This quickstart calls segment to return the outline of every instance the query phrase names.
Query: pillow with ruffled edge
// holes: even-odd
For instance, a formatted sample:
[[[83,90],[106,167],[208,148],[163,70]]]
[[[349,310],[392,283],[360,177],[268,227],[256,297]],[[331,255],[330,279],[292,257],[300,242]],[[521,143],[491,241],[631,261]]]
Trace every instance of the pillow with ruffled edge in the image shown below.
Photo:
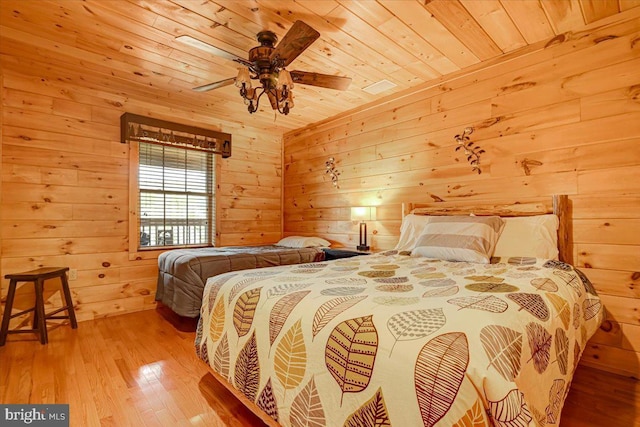
[[[332,244],[328,241],[319,237],[292,236],[289,236],[282,239],[274,245],[279,246],[293,248],[316,247],[328,247]]]
[[[415,248],[411,251],[411,256],[433,258],[451,261],[462,261],[488,264],[493,254],[496,244],[504,226],[504,220],[497,216],[439,216],[432,217],[429,223],[425,226],[422,235],[418,238]]]

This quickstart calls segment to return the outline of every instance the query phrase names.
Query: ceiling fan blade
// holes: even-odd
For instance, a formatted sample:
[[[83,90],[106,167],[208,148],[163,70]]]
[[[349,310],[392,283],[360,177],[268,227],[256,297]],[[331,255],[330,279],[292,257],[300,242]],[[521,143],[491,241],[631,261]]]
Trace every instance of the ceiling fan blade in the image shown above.
[[[271,53],[270,58],[272,62],[278,57],[284,61],[282,66],[285,67],[288,65],[317,39],[320,37],[320,34],[310,26],[301,21],[296,21],[273,51]]]
[[[183,35],[181,36],[177,36],[175,40],[187,45],[188,45],[212,54],[244,65],[250,67],[254,65],[247,60],[240,57],[234,54],[199,40],[187,35]]]
[[[235,77],[234,77],[216,82],[211,83],[197,87],[194,87],[192,90],[199,92],[204,92],[212,90],[217,88],[222,87],[233,84],[235,81]]]
[[[350,77],[345,77],[316,73],[301,71],[290,71],[292,79],[295,83],[322,87],[339,90],[347,90],[352,80]]]

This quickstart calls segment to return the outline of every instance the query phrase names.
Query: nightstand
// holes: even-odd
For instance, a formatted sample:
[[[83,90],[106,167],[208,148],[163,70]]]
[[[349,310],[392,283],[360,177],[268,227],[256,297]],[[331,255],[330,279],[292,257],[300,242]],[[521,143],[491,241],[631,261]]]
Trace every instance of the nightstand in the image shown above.
[[[345,248],[322,248],[325,254],[325,260],[332,260],[337,259],[348,258],[361,255],[368,255],[372,253],[371,251],[359,251],[355,249]]]

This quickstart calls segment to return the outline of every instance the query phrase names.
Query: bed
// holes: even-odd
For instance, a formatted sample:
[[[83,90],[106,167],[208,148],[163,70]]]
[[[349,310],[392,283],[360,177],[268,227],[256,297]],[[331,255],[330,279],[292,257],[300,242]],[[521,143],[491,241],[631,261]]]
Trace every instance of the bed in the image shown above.
[[[588,339],[594,334],[604,317],[603,305],[585,275],[566,262],[568,235],[566,197],[554,197],[555,210],[543,202],[504,205],[448,207],[443,203],[434,208],[414,205],[413,215],[425,213],[432,215],[411,251],[396,250],[344,259],[223,274],[207,281],[195,343],[197,355],[211,367],[214,376],[269,425],[298,426],[471,426],[528,426],[559,425],[561,411],[575,369]],[[505,227],[495,216],[481,217],[494,212],[517,217],[559,213],[559,260],[517,255],[474,261],[444,259],[423,255],[439,245],[423,243],[442,238],[443,223],[446,231],[473,223],[487,231]],[[452,249],[449,236],[441,247],[446,255]],[[486,255],[492,255],[498,242],[494,241]]]
[[[158,272],[157,287],[155,299],[171,309],[180,316],[195,318],[199,316],[205,284],[208,278],[226,272],[283,265],[315,262],[324,260],[324,253],[320,247],[287,247],[275,245],[256,246],[218,247],[208,248],[176,249],[164,252],[158,258]]]

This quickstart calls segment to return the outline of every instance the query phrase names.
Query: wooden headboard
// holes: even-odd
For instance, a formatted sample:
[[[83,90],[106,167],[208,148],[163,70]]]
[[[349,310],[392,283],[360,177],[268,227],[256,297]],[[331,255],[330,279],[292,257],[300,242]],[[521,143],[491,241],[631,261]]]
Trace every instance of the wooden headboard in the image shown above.
[[[558,240],[559,260],[571,264],[573,252],[571,245],[571,225],[568,195],[555,195],[550,199],[528,199],[524,202],[487,201],[489,202],[467,201],[443,202],[415,203],[403,203],[403,217],[412,212],[419,215],[468,215],[472,213],[479,216],[494,215],[505,217],[529,216],[547,214],[555,214],[559,217]]]

